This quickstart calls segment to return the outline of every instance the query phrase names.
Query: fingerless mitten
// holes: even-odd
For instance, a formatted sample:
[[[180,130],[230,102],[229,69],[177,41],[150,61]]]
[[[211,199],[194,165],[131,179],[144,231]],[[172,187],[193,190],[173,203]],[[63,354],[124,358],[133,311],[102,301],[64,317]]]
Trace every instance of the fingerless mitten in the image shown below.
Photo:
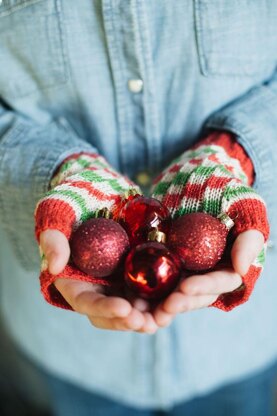
[[[262,232],[266,243],[269,233],[269,227],[265,204],[263,200],[251,186],[254,176],[253,165],[243,148],[239,145],[231,134],[218,132],[213,132],[193,148],[185,152],[161,173],[154,183],[153,196],[162,202],[170,211],[173,219],[191,212],[205,212],[215,216],[226,212],[236,223],[231,231],[234,237],[247,230],[254,229]],[[213,305],[227,311],[246,301],[252,292],[256,281],[262,271],[265,250],[263,250],[243,278],[243,286],[233,292],[221,295]]]
[[[38,202],[35,213],[35,232],[38,243],[39,241],[41,232],[50,229],[58,230],[64,234],[68,240],[70,239],[72,232],[82,223],[90,218],[94,217],[96,212],[103,208],[108,208],[112,215],[116,215],[125,193],[131,188],[135,188],[139,194],[140,192],[139,188],[132,183],[129,179],[121,175],[117,172],[108,164],[104,158],[96,154],[83,153],[71,156],[65,160],[56,173],[51,182],[49,192]],[[60,275],[53,276],[49,273],[47,264],[44,256],[42,252],[42,264],[40,278],[41,286],[41,290],[46,300],[53,305],[71,309],[60,293],[55,287],[53,283],[57,278],[63,278],[86,281],[103,285],[108,285],[107,279],[94,278],[80,271],[72,265],[68,264]]]

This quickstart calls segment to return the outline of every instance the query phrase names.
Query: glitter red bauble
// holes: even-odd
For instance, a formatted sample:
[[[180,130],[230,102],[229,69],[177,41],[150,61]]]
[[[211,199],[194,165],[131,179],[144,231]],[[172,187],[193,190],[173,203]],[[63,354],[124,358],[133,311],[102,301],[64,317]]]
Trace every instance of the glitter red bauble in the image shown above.
[[[187,214],[173,221],[171,228],[167,237],[167,243],[170,249],[179,256],[185,269],[195,271],[199,271],[208,270],[214,267],[222,257],[226,244],[226,239],[228,232],[227,228],[221,221],[206,213],[190,213],[192,214]]]
[[[72,259],[75,265],[82,271],[97,278],[106,277],[114,273],[129,248],[129,239],[124,229],[117,223],[111,219],[99,218],[95,218],[87,221],[80,226],[74,233],[70,241]]]
[[[120,219],[120,223],[125,229],[132,245],[137,245],[146,242],[148,234],[151,230],[156,229],[165,233],[167,232],[170,224],[170,214],[167,208],[162,205],[159,201],[153,198],[141,196],[135,196],[124,205],[119,215]]]
[[[181,263],[177,256],[170,252],[166,246],[157,242],[148,242],[133,248],[127,257],[125,264],[125,282],[132,291],[133,293],[142,298],[160,300],[166,296],[175,288],[179,281],[180,277]]]

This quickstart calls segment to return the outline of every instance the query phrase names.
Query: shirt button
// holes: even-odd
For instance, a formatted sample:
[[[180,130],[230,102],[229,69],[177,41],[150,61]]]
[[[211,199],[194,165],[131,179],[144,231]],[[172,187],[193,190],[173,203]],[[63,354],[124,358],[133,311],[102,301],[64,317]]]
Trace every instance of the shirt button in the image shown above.
[[[150,185],[151,181],[151,177],[147,172],[143,171],[141,172],[139,172],[136,176],[136,181],[138,184],[139,185],[145,187]]]
[[[128,82],[128,87],[130,92],[135,93],[140,93],[142,91],[143,87],[143,81],[140,79],[130,79]]]

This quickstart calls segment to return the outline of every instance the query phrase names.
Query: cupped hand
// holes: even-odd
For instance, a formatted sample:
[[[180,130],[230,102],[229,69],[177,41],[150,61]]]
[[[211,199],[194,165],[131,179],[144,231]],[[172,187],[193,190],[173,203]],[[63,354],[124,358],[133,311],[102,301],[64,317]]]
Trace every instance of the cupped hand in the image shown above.
[[[158,327],[151,313],[147,312],[147,304],[141,300],[136,300],[133,305],[127,300],[123,298],[115,296],[106,296],[103,292],[103,288],[99,285],[87,282],[63,278],[57,278],[54,284],[63,297],[76,312],[87,316],[93,326],[104,329],[126,331],[134,331],[148,333],[155,333]],[[64,234],[56,230],[46,230],[40,234],[40,245],[43,252],[48,263],[48,270],[53,275],[57,275],[62,272],[68,262],[70,255],[70,248],[69,243]]]
[[[225,269],[213,271],[200,275],[193,275],[183,280],[176,291],[169,295],[155,310],[153,315],[158,326],[166,326],[170,324],[176,314],[207,307],[214,303],[221,294],[227,293],[239,288],[243,282],[242,278],[247,272],[251,264],[263,248],[264,242],[264,238],[261,232],[254,230],[249,230],[242,233],[236,238],[231,251],[232,269]]]
[[[263,248],[264,240],[263,234],[255,230],[249,230],[239,235],[232,246],[231,256],[233,269],[225,269],[212,271],[203,275],[193,275],[181,282],[177,290],[168,296],[164,301],[160,303],[152,313],[148,312],[148,306],[146,302],[137,298],[132,304],[126,299],[115,296],[105,296],[102,286],[76,280],[57,278],[55,285],[58,290],[75,311],[86,316],[95,327],[105,329],[127,331],[133,331],[145,333],[155,333],[159,327],[168,326],[177,314],[210,306],[221,294],[233,291],[241,286],[243,277],[247,272],[252,262]],[[50,273],[54,275],[61,273],[68,261],[70,254],[69,242],[61,232],[54,230],[48,230],[41,233],[40,244],[47,260]]]

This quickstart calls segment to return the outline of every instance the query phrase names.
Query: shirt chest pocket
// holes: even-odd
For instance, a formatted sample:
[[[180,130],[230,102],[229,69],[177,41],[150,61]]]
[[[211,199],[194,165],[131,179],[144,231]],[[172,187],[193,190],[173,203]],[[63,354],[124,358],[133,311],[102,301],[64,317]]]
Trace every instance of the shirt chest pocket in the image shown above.
[[[61,18],[60,0],[2,0],[0,3],[0,97],[6,99],[14,97],[22,97],[39,90],[53,87],[66,82],[67,78],[66,72],[65,53],[65,49],[63,43],[63,34]]]
[[[263,0],[259,1],[247,0],[194,0],[197,43],[201,72],[205,75],[253,76],[265,73],[273,69],[277,62],[277,2],[274,0]]]

